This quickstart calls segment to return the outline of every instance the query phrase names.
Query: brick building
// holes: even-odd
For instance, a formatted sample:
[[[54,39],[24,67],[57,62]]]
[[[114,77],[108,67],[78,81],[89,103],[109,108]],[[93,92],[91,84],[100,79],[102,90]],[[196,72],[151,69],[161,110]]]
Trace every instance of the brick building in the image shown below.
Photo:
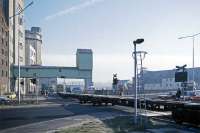
[[[9,88],[8,81],[9,62],[9,47],[8,40],[9,42],[8,28],[5,17],[5,13],[3,11],[3,4],[1,0],[0,2],[0,95],[1,95],[7,92]]]

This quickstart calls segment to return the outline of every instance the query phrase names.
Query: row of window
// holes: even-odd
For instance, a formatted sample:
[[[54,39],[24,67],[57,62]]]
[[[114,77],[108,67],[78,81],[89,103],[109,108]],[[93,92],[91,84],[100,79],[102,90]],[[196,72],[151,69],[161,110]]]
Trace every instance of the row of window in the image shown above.
[[[20,37],[23,37],[23,32],[19,30],[18,29],[18,33]]]
[[[1,23],[4,23],[4,19],[5,18],[1,17]]]
[[[7,56],[8,56],[8,52],[6,50],[2,49],[1,50],[1,54]]]
[[[20,56],[19,60],[20,58],[20,62],[23,62],[23,57]]]
[[[8,71],[1,70],[1,77],[8,77]]]
[[[171,82],[169,81],[174,82],[175,79],[173,78],[167,78],[162,80],[168,81]]]
[[[23,49],[23,47],[22,43],[19,43],[19,48],[22,49]]]
[[[4,30],[4,27],[1,27],[1,31],[0,29],[2,35],[5,35],[7,37],[8,36],[8,32]]]
[[[5,40],[2,38],[1,41],[2,46],[3,45]],[[8,41],[5,42],[6,48],[8,45]]]
[[[2,67],[5,63],[5,66],[8,66],[8,62],[2,59],[1,62]]]
[[[174,84],[176,85],[170,84],[166,84],[166,87],[173,87],[174,86],[181,87],[181,85],[179,84]]]

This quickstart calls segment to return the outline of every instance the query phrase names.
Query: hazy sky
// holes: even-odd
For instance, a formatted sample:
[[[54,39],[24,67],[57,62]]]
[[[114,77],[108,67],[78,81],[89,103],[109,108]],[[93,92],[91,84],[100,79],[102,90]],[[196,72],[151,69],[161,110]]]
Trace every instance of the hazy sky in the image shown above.
[[[75,66],[75,54],[77,48],[89,48],[93,50],[94,56],[94,65],[93,76],[95,82],[103,82],[112,81],[112,73],[118,73],[119,79],[130,79],[132,76],[134,71],[133,62],[131,55],[133,48],[132,41],[137,38],[144,38],[145,42],[138,47],[139,50],[143,50],[149,52],[144,62],[144,66],[151,70],[172,69],[177,65],[187,64],[190,68],[192,64],[192,40],[188,38],[188,39],[179,40],[178,37],[194,34],[200,32],[200,0],[34,0],[34,4],[30,8],[26,10],[25,15],[26,28],[30,28],[32,26],[39,26],[42,28],[43,38],[43,51],[42,55],[44,65]],[[200,66],[200,36],[195,39],[195,66]],[[26,0],[26,4],[32,1],[30,0]]]

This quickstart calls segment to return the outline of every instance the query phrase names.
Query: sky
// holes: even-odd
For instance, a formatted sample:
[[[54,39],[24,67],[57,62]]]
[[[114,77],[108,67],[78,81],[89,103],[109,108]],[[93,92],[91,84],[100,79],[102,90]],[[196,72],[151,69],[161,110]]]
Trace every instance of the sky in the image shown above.
[[[92,49],[94,58],[93,77],[94,82],[111,82],[113,73],[117,73],[120,80],[121,79],[131,79],[134,73],[134,61],[132,57],[133,47],[133,41],[138,38],[144,38],[144,43],[137,46],[137,49],[148,52],[144,61],[144,66],[149,70],[155,70],[174,69],[176,65],[182,65],[187,64],[190,68],[192,65],[192,38],[178,39],[180,37],[194,34],[200,32],[200,1],[198,0],[117,0],[34,0],[34,4],[25,11],[25,20],[26,30],[33,26],[38,26],[42,28],[43,41],[42,52],[43,65],[66,66],[75,66],[75,54],[77,48],[86,48]],[[195,38],[195,66],[200,67],[200,36]],[[32,0],[25,0],[28,5]]]

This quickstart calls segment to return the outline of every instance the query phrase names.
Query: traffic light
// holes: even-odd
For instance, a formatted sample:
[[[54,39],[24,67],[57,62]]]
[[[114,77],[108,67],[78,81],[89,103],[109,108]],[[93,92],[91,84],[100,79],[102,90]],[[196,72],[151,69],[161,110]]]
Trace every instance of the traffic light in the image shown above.
[[[175,72],[175,82],[186,82],[187,81],[188,73],[186,72]]]
[[[186,66],[188,65],[185,65],[181,66],[176,66],[175,78],[175,82],[186,82],[188,79],[188,74],[186,70]]]
[[[117,74],[113,74],[113,85],[117,85],[118,81]]]
[[[34,79],[31,79],[31,82],[34,84],[36,84],[36,78],[32,78]]]
[[[21,83],[19,84],[24,85],[24,81],[23,80],[19,82]]]

